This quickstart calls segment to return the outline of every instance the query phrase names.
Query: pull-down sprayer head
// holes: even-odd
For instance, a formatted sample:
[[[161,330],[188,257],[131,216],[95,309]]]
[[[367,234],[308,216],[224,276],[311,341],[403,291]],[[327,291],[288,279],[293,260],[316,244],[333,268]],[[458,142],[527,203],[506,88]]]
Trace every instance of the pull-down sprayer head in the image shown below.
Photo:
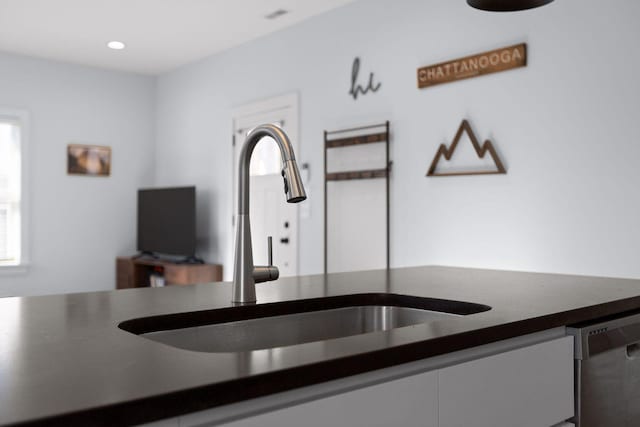
[[[239,161],[239,185],[238,214],[249,214],[249,169],[251,156],[256,145],[262,138],[267,136],[273,138],[277,144],[280,150],[283,165],[282,174],[284,181],[285,194],[289,203],[297,203],[306,199],[306,194],[297,165],[294,152],[290,141],[285,132],[280,128],[271,124],[265,124],[257,127],[250,131],[242,148]]]
[[[282,170],[282,174],[284,181],[284,190],[287,198],[287,202],[292,203],[298,203],[305,200],[307,198],[305,190],[302,182],[297,164],[295,160],[289,160],[284,162],[284,165]]]

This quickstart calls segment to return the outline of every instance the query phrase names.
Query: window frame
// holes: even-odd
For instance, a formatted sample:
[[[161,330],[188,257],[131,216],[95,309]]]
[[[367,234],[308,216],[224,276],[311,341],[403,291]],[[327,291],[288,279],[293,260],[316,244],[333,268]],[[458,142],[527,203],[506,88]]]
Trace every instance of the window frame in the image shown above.
[[[0,106],[0,121],[11,121],[19,124],[20,128],[20,151],[21,165],[20,200],[19,204],[20,208],[20,262],[12,264],[6,264],[0,263],[0,275],[26,273],[30,264],[30,248],[29,229],[30,217],[29,204],[30,187],[29,179],[30,175],[29,170],[30,118],[28,111],[20,109],[4,107]]]

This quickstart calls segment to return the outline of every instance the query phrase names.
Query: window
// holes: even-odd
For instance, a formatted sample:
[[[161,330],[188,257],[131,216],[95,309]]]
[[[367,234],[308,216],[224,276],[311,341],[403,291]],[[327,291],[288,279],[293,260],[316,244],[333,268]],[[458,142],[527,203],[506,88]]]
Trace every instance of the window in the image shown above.
[[[26,145],[25,139],[26,117],[25,113],[4,110],[0,109],[0,267],[25,265],[25,230],[23,218],[25,214],[23,168],[23,158]]]

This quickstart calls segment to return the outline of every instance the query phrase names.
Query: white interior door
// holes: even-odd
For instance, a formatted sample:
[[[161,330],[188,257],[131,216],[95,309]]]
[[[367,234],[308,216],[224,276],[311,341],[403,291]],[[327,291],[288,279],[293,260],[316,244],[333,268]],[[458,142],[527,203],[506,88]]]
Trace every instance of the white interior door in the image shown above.
[[[252,231],[252,246],[255,265],[267,265],[267,236],[273,236],[273,257],[274,265],[278,266],[281,277],[298,275],[298,204],[288,204],[286,200],[281,172],[282,168],[280,150],[273,139],[265,137],[257,145],[252,156],[250,170],[250,219]],[[233,176],[234,216],[237,210],[236,204],[239,154],[248,131],[259,125],[267,123],[277,124],[288,134],[297,154],[297,113],[294,105],[233,117],[235,139],[233,163]]]

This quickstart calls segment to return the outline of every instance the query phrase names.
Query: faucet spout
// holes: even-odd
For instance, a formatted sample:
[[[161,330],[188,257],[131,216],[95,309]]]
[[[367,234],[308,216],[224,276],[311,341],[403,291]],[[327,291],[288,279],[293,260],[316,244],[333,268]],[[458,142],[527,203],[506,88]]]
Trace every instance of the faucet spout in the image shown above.
[[[254,266],[251,241],[251,230],[249,218],[250,206],[250,182],[249,169],[251,157],[255,147],[260,140],[266,136],[273,138],[279,147],[282,159],[282,173],[286,198],[288,203],[297,203],[306,199],[306,194],[297,165],[292,145],[286,133],[280,128],[271,124],[267,124],[256,127],[248,134],[241,150],[239,162],[238,191],[238,207],[236,221],[236,233],[233,288],[232,303],[256,303],[255,283],[277,279],[279,273],[276,266]]]

